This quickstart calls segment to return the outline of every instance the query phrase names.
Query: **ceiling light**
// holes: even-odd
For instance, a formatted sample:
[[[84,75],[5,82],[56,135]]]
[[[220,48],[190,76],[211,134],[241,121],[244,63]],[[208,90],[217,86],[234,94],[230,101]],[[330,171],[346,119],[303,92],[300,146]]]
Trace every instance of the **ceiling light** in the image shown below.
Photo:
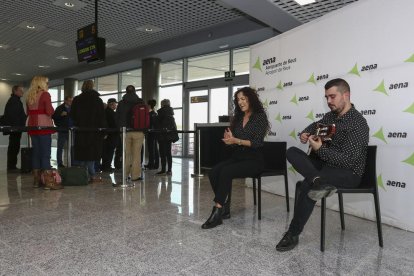
[[[38,65],[38,68],[48,68],[51,66],[47,65]]]
[[[5,50],[9,48],[10,46],[6,44],[0,44],[0,49],[1,49]]]
[[[19,76],[23,76],[23,74],[19,73],[13,73],[13,75]]]
[[[156,33],[157,32],[163,31],[163,29],[155,26],[153,25],[145,25],[135,28],[139,31],[144,32]]]
[[[1,78],[3,79],[0,80],[5,81],[9,80],[7,79]]]
[[[78,11],[87,6],[87,4],[79,0],[54,0],[53,3],[53,5],[61,7],[66,9],[70,9],[72,11]]]
[[[69,58],[65,56],[58,56],[55,58],[62,60],[68,60]]]
[[[294,1],[303,6],[304,5],[305,5],[316,2],[316,0],[294,0]]]
[[[220,45],[219,48],[222,49],[229,47],[229,44],[223,44],[225,45]]]
[[[26,28],[31,29],[35,29],[35,26],[33,25],[26,25]]]

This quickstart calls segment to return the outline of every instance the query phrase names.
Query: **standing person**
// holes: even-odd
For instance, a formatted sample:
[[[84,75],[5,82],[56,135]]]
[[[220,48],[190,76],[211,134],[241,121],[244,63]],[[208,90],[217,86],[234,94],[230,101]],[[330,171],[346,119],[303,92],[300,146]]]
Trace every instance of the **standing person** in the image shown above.
[[[298,243],[298,238],[311,214],[315,204],[319,199],[333,195],[336,191],[336,187],[345,187],[350,188],[358,186],[364,173],[369,135],[369,128],[365,119],[354,107],[350,100],[350,86],[344,79],[334,79],[327,82],[325,86],[325,97],[330,110],[320,121],[312,123],[299,134],[301,143],[308,143],[312,150],[309,156],[298,148],[292,147],[287,150],[287,159],[292,165],[304,178],[299,188],[299,195],[296,204],[294,216],[287,231],[276,247],[276,251],[287,251],[293,249]],[[313,135],[318,123],[327,124],[335,124],[336,131],[329,143],[323,143],[320,137]]]
[[[21,102],[21,98],[24,94],[23,87],[19,85],[12,86],[12,92],[11,96],[7,102],[5,107],[4,114],[5,125],[11,126],[24,127],[26,122],[26,114],[24,110],[23,103]],[[16,165],[17,165],[17,157],[20,150],[20,144],[21,140],[22,132],[9,132],[9,141],[7,153],[7,172],[16,172],[19,170]]]
[[[229,159],[221,162],[212,168],[209,174],[209,180],[215,194],[214,200],[215,204],[211,214],[207,221],[202,226],[203,229],[210,229],[222,224],[222,219],[230,218],[230,201],[228,197],[231,191],[233,178],[242,178],[255,176],[263,170],[264,164],[262,149],[264,143],[264,139],[270,127],[267,115],[262,103],[259,99],[257,91],[249,87],[244,87],[235,92],[234,99],[234,116],[231,122],[230,127],[225,130],[223,140],[226,145],[231,145],[235,148]]]
[[[70,96],[65,96],[64,103],[58,106],[55,111],[52,117],[56,126],[62,128],[68,128],[73,126],[73,121],[69,115],[71,108],[73,98]],[[58,168],[64,167],[62,158],[64,146],[68,141],[69,134],[68,130],[62,130],[58,132],[57,145],[57,152],[56,159],[58,164]],[[71,154],[71,158],[73,161],[73,154]],[[68,149],[70,146],[68,144]]]
[[[144,133],[141,131],[130,131],[126,133],[125,152],[125,164],[126,176],[133,181],[142,180],[141,173],[141,151],[144,139]],[[132,128],[132,110],[135,105],[140,104],[145,104],[144,102],[136,93],[135,87],[129,84],[126,88],[126,94],[122,98],[118,105],[116,113],[117,121],[119,127],[123,127]]]
[[[92,79],[84,81],[81,89],[82,93],[74,98],[72,103],[70,115],[73,120],[74,126],[81,128],[102,128],[106,127],[105,112],[104,105],[99,93],[94,88],[94,83]],[[104,134],[96,131],[86,131],[80,130],[75,132],[74,145],[74,159],[82,166],[87,166],[90,179],[90,182],[102,182],[101,178],[96,176],[95,166],[95,160],[100,160],[102,156],[103,140]]]
[[[41,76],[35,76],[32,80],[28,93],[27,100],[27,114],[28,112],[27,126],[32,127],[36,126],[47,127],[53,127],[52,114],[53,116],[54,110],[51,101],[51,97],[47,90],[48,90],[48,78]],[[31,137],[33,153],[32,154],[32,167],[34,178],[34,182],[33,187],[37,188],[41,186],[40,174],[42,170],[50,170],[51,168],[50,162],[51,154],[51,134],[55,132],[54,130],[29,130],[28,133]],[[53,183],[45,183],[45,189],[60,189],[64,187],[59,184]]]
[[[109,132],[104,140],[104,145],[102,161],[102,171],[107,172],[112,172],[115,170],[111,166],[114,154],[115,149],[119,142],[120,137],[118,132]],[[116,110],[118,104],[116,98],[110,98],[107,102],[107,106],[105,110],[105,114],[108,128],[117,128],[116,118],[116,114],[115,110]]]
[[[150,170],[154,169],[158,169],[159,165],[159,153],[157,144],[156,133],[152,133],[150,131],[147,135],[147,144],[149,156],[149,160],[147,165],[144,167]],[[157,113],[155,110],[156,100],[154,99],[150,99],[152,100],[148,100],[147,104],[149,105],[150,110],[149,114],[150,116],[150,129],[155,129],[156,122],[157,118]]]
[[[155,174],[157,175],[172,175],[172,157],[171,148],[172,142],[176,142],[178,140],[178,136],[176,132],[169,132],[165,133],[158,133],[157,138],[159,146],[159,152],[161,160],[161,170]],[[170,105],[170,99],[165,99],[161,101],[161,107],[158,111],[158,116],[156,122],[157,128],[163,130],[177,130],[176,123],[174,117],[174,112]]]

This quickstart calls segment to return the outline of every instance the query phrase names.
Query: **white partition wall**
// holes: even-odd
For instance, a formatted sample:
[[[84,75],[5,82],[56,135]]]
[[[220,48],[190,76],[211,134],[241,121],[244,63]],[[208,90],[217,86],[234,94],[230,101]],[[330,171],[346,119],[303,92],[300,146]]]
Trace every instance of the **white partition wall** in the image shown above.
[[[414,19],[414,0],[361,0],[295,29],[251,47],[250,85],[258,90],[261,98],[267,107],[272,129],[266,140],[275,141],[287,141],[289,146],[299,146],[306,151],[307,145],[300,144],[297,134],[312,122],[320,119],[324,113],[329,111],[324,98],[324,85],[328,80],[340,77],[348,81],[351,87],[351,100],[367,119],[370,129],[370,145],[378,145],[377,162],[377,172],[383,222],[414,232],[414,37],[413,33]],[[345,212],[371,219],[375,219],[372,195],[344,195]],[[284,194],[282,178],[264,179],[264,189],[277,193]],[[289,164],[289,177],[291,196],[294,192],[294,184],[302,178]],[[328,206],[337,209],[337,197],[328,198]]]

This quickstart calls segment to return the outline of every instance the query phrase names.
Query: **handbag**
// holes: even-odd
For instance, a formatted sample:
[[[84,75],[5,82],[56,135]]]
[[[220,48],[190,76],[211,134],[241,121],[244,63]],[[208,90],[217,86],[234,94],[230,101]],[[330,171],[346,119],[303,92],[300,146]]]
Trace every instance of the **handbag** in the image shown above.
[[[62,181],[61,177],[59,173],[56,169],[49,169],[47,170],[43,170],[41,173],[41,181],[44,185],[44,189],[49,190],[54,190],[63,189]]]

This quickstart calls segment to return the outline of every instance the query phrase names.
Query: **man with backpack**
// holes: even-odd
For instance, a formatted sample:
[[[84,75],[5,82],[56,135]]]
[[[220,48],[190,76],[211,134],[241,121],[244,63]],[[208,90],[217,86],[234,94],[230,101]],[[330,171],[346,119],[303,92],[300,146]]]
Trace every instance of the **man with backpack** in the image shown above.
[[[125,145],[125,164],[126,176],[133,181],[144,180],[141,176],[141,151],[144,139],[144,131],[149,125],[149,112],[148,107],[142,99],[136,94],[135,87],[129,84],[126,88],[126,93],[118,104],[116,112],[117,123],[119,127],[124,127],[137,129],[126,132]]]

